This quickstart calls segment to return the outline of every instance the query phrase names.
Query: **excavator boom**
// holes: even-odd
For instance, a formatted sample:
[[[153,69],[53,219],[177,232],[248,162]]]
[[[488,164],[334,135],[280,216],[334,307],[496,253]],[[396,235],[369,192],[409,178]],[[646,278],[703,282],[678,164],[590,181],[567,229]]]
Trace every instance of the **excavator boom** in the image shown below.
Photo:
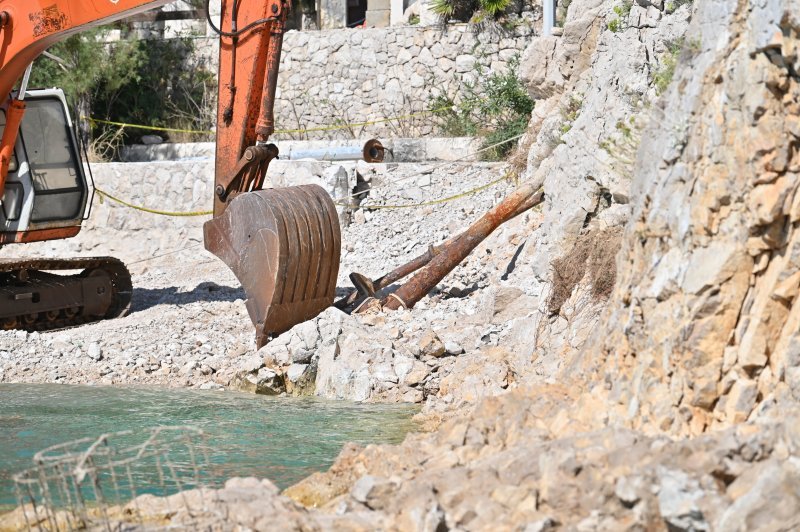
[[[341,235],[333,201],[320,186],[307,186],[265,190],[269,163],[278,156],[278,148],[267,141],[275,129],[273,111],[284,28],[291,0],[222,0],[220,22],[208,21],[220,39],[220,51],[217,144],[213,206],[214,217],[204,226],[205,246],[229,265],[246,290],[246,306],[256,329],[257,346],[298,323],[311,318],[332,304],[338,273]],[[33,60],[53,44],[80,31],[169,3],[165,0],[0,0],[0,96],[7,95],[1,113],[3,132],[0,142],[0,245],[71,237],[78,234],[87,202],[88,186],[62,91],[27,91],[27,80]],[[46,329],[124,315],[131,301],[131,279],[124,266],[112,258],[89,259],[5,260],[0,263],[0,326],[7,328]],[[85,267],[78,275],[58,275],[58,270],[72,270]],[[20,89],[12,91],[21,78]]]

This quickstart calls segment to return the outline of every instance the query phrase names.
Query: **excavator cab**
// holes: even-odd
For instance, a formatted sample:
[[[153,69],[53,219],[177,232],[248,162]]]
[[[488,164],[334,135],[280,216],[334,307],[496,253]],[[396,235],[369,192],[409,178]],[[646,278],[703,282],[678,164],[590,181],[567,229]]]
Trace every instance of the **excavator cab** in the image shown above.
[[[21,124],[0,205],[0,244],[31,241],[73,236],[79,231],[88,200],[89,189],[64,94],[60,89],[34,90],[26,93],[26,112]],[[4,108],[0,114],[0,128],[4,129],[6,113]]]
[[[18,129],[0,202],[0,245],[59,239],[75,236],[80,230],[89,199],[89,189],[76,137],[64,94],[60,89],[24,91],[26,110]],[[105,318],[119,317],[128,312],[132,290],[129,272],[119,260],[107,257],[65,259],[0,259],[0,328],[7,329],[45,330],[69,326]],[[5,132],[8,103],[0,111],[0,134]],[[15,92],[11,101],[18,99]]]

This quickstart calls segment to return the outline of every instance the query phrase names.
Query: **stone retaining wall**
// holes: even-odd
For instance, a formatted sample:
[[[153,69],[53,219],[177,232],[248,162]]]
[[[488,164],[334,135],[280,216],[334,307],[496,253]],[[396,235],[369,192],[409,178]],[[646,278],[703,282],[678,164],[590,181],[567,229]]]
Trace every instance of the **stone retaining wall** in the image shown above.
[[[477,160],[476,152],[481,148],[481,140],[473,137],[426,137],[424,138],[400,138],[380,139],[386,149],[385,162],[405,162]],[[200,143],[167,143],[151,145],[132,145],[123,147],[120,156],[123,162],[178,161],[197,161],[214,158],[216,146],[212,141]],[[318,140],[302,141],[290,140],[278,142],[281,160],[289,159],[300,160],[290,156],[293,152],[341,147],[346,146],[364,145],[370,139],[366,137],[361,139],[348,141],[336,140]]]
[[[386,28],[325,30],[321,31],[290,31],[285,36],[275,111],[278,129],[298,130],[384,120],[428,110],[433,97],[443,93],[453,98],[462,82],[475,82],[480,73],[503,71],[508,67],[509,61],[522,52],[541,26],[540,17],[509,30],[495,26],[476,33],[474,25],[454,24],[443,27],[402,26]],[[419,116],[411,119],[334,130],[276,135],[277,139],[316,139],[378,137],[417,137],[436,133],[429,116]],[[200,39],[196,42],[200,54],[216,64],[217,42]]]
[[[286,34],[276,107],[276,121],[281,129],[317,128],[331,125],[377,121],[430,109],[431,98],[442,93],[454,96],[461,82],[476,80],[481,69],[485,72],[506,70],[509,61],[522,51],[530,41],[533,31],[532,27],[521,27],[512,32],[486,31],[475,33],[469,25],[450,25],[445,28],[409,26],[375,29],[330,30],[314,32],[291,32]],[[429,116],[423,116],[408,120],[387,122],[348,129],[307,133],[310,138],[341,138],[371,136],[415,137],[435,133]],[[300,138],[302,134],[296,133],[289,136]]]
[[[146,265],[140,261],[190,246],[199,254],[204,254],[202,226],[212,216],[164,216],[132,209],[96,196],[93,203],[91,214],[77,237],[69,239],[33,243],[23,246],[11,246],[3,250],[5,256],[114,256],[131,265],[131,270],[137,272]],[[92,165],[94,181],[97,188],[137,206],[172,212],[194,212],[212,209],[214,165],[213,159],[190,161],[164,161],[141,163],[100,163]],[[333,198],[344,198],[355,183],[354,162],[273,161],[270,167],[270,180],[276,187],[312,183],[322,185]],[[371,165],[382,168],[386,165]]]

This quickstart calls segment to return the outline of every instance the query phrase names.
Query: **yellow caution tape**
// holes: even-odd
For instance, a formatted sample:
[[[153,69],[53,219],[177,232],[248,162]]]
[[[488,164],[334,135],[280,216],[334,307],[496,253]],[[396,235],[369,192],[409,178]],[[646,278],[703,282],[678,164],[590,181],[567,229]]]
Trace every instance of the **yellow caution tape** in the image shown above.
[[[420,203],[407,204],[371,205],[360,204],[358,208],[367,209],[394,209],[413,208],[436,205],[450,202],[465,197],[470,196],[487,189],[510,178],[510,174],[506,173],[503,177],[489,183],[455,195],[447,197]],[[335,204],[342,206],[349,206],[346,203],[338,202]]]
[[[355,127],[359,127],[395,121],[399,121],[426,115],[433,114],[449,108],[449,106],[394,117],[386,118],[371,121],[352,123],[347,123],[309,128],[276,130],[272,134],[286,134],[340,130]],[[200,134],[204,135],[215,134],[215,132],[210,130],[193,130],[141,125],[137,124],[118,122],[99,119],[83,116],[82,119],[95,123],[146,130],[192,134]]]
[[[85,116],[81,118],[94,123],[98,123],[123,127],[128,127],[138,129],[167,132],[171,132],[193,134],[214,134],[214,131],[192,130],[171,128],[152,126],[148,126],[126,123],[103,120]]]
[[[415,208],[436,205],[446,203],[472,195],[487,189],[508,179],[510,175],[506,174],[500,178],[489,183],[455,195],[447,197],[420,203],[409,204],[383,205],[367,205],[361,204],[359,208],[368,209],[392,209]],[[95,190],[99,196],[101,205],[105,198],[122,205],[142,212],[171,217],[188,217],[212,215],[214,211],[196,211],[184,212],[166,211],[149,208],[133,204],[114,196],[107,192],[96,187]],[[348,204],[340,200],[333,203],[340,206],[348,207]]]
[[[213,214],[213,211],[176,212],[172,211],[165,211],[138,206],[125,201],[110,194],[100,189],[96,188],[95,189],[100,198],[100,202],[102,205],[104,198],[136,210],[153,214],[172,217],[182,217],[205,216]]]

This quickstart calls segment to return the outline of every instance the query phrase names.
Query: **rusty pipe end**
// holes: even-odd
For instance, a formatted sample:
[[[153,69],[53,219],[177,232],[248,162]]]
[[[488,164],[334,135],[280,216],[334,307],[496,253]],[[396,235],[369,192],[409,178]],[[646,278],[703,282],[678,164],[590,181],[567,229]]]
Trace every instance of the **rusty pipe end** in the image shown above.
[[[379,140],[375,139],[371,139],[365,143],[363,150],[363,160],[369,163],[380,163],[384,161],[385,157],[385,148]]]

